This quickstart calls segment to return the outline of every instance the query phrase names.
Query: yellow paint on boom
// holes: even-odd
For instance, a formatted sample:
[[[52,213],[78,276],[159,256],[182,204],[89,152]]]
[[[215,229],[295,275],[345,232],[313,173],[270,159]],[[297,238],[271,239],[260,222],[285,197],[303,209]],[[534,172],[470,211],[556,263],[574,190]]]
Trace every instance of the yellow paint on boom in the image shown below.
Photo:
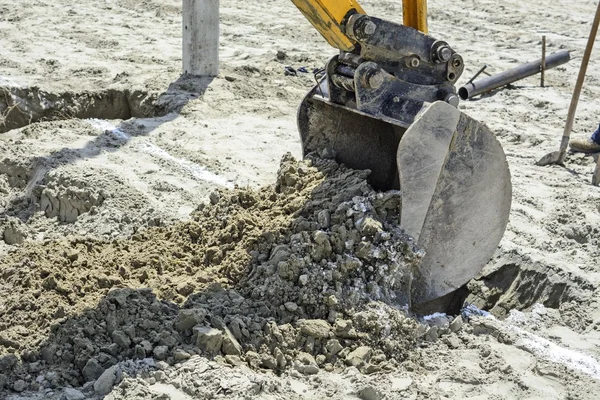
[[[350,51],[354,48],[354,44],[342,29],[341,25],[345,17],[353,10],[362,14],[366,14],[357,1],[353,0],[291,0],[300,10],[309,21],[332,46],[344,51]]]
[[[403,17],[404,25],[411,27],[420,31],[426,34],[428,33],[427,18],[427,0],[403,0]]]

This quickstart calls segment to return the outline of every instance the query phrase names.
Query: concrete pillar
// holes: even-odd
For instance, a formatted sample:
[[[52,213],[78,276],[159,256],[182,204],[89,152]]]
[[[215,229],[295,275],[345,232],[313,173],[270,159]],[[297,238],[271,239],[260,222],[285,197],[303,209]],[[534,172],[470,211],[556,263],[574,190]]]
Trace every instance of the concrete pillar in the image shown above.
[[[183,0],[183,72],[186,74],[208,77],[217,76],[219,67],[218,53],[219,43],[219,0]]]

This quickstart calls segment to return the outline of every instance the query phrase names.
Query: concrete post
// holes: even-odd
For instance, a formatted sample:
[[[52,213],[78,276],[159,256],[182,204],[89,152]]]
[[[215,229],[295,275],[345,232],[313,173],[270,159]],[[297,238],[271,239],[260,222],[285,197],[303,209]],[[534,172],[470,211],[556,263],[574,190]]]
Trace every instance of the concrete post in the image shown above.
[[[219,67],[218,53],[219,43],[219,0],[183,0],[183,72],[186,74],[208,77],[217,76]]]

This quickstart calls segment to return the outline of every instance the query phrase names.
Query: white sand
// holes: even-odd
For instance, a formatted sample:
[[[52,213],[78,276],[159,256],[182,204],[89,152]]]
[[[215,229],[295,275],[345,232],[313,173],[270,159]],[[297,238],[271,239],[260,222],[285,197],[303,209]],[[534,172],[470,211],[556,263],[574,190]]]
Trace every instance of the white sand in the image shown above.
[[[299,157],[301,153],[295,118],[297,106],[313,82],[310,73],[291,78],[283,75],[283,65],[319,67],[334,53],[288,0],[222,1],[221,73],[205,90],[185,80],[167,90],[178,79],[181,66],[180,1],[170,0],[54,1],[6,0],[0,5],[0,86],[38,86],[45,90],[60,92],[116,88],[161,93],[165,105],[180,101],[179,111],[160,118],[142,118],[125,121],[72,121],[38,123],[0,135],[0,224],[13,223],[30,241],[73,233],[110,237],[126,235],[151,220],[167,221],[184,218],[217,187],[236,185],[257,186],[273,182],[280,157],[288,151]],[[596,6],[591,2],[558,0],[554,1],[429,0],[430,34],[449,42],[464,58],[468,68],[458,83],[463,84],[485,63],[492,74],[540,57],[542,34],[548,37],[548,50],[573,49],[572,62],[548,72],[544,89],[536,76],[461,105],[461,109],[486,124],[497,134],[505,150],[513,178],[514,198],[510,224],[494,260],[486,267],[478,292],[469,299],[481,306],[488,305],[501,318],[513,307],[523,308],[527,317],[518,327],[519,341],[503,343],[497,333],[515,334],[514,325],[504,325],[489,334],[462,333],[456,343],[446,338],[417,351],[400,372],[368,378],[390,398],[498,398],[597,399],[600,392],[600,308],[597,301],[600,279],[600,188],[589,185],[596,158],[570,154],[565,166],[537,167],[535,161],[558,147],[572,91]],[[39,202],[38,183],[67,185],[72,176],[108,195],[94,215],[84,214],[73,225],[50,221],[40,212],[31,215],[34,205],[8,203],[21,195]],[[600,51],[593,54],[572,135],[586,137],[597,127],[600,86]],[[366,10],[373,15],[401,22],[401,1],[363,1]],[[496,271],[495,282],[507,276],[491,305],[487,303],[494,288],[481,284]],[[337,387],[352,386],[350,377],[324,375],[323,379]],[[527,311],[537,302],[546,303],[545,313]],[[14,167],[22,164],[30,175],[20,176]],[[310,389],[302,397],[319,398],[318,390]],[[514,263],[520,272],[516,278],[507,272]],[[25,226],[3,215],[27,219]],[[275,58],[278,50],[286,52],[285,62]],[[1,245],[0,254],[11,246]]]

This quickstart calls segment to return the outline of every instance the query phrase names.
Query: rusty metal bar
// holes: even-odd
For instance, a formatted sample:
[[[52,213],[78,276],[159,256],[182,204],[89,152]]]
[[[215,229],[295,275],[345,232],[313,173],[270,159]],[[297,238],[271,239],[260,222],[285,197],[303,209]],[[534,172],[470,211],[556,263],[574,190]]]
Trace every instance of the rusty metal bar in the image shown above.
[[[541,59],[514,68],[503,72],[465,85],[458,90],[459,96],[464,100],[469,99],[477,95],[488,92],[495,89],[536,74],[540,72]],[[570,54],[568,50],[564,50],[552,54],[546,58],[546,69],[550,69],[566,63],[570,60]]]
[[[599,156],[592,180],[592,185],[597,186],[599,186],[600,184],[600,158]]]
[[[467,83],[468,84],[472,83],[475,79],[487,69],[487,65],[484,65]],[[489,77],[489,74],[488,75]]]
[[[546,62],[546,35],[542,36],[542,51],[541,72],[541,87],[545,87],[545,82]]]

